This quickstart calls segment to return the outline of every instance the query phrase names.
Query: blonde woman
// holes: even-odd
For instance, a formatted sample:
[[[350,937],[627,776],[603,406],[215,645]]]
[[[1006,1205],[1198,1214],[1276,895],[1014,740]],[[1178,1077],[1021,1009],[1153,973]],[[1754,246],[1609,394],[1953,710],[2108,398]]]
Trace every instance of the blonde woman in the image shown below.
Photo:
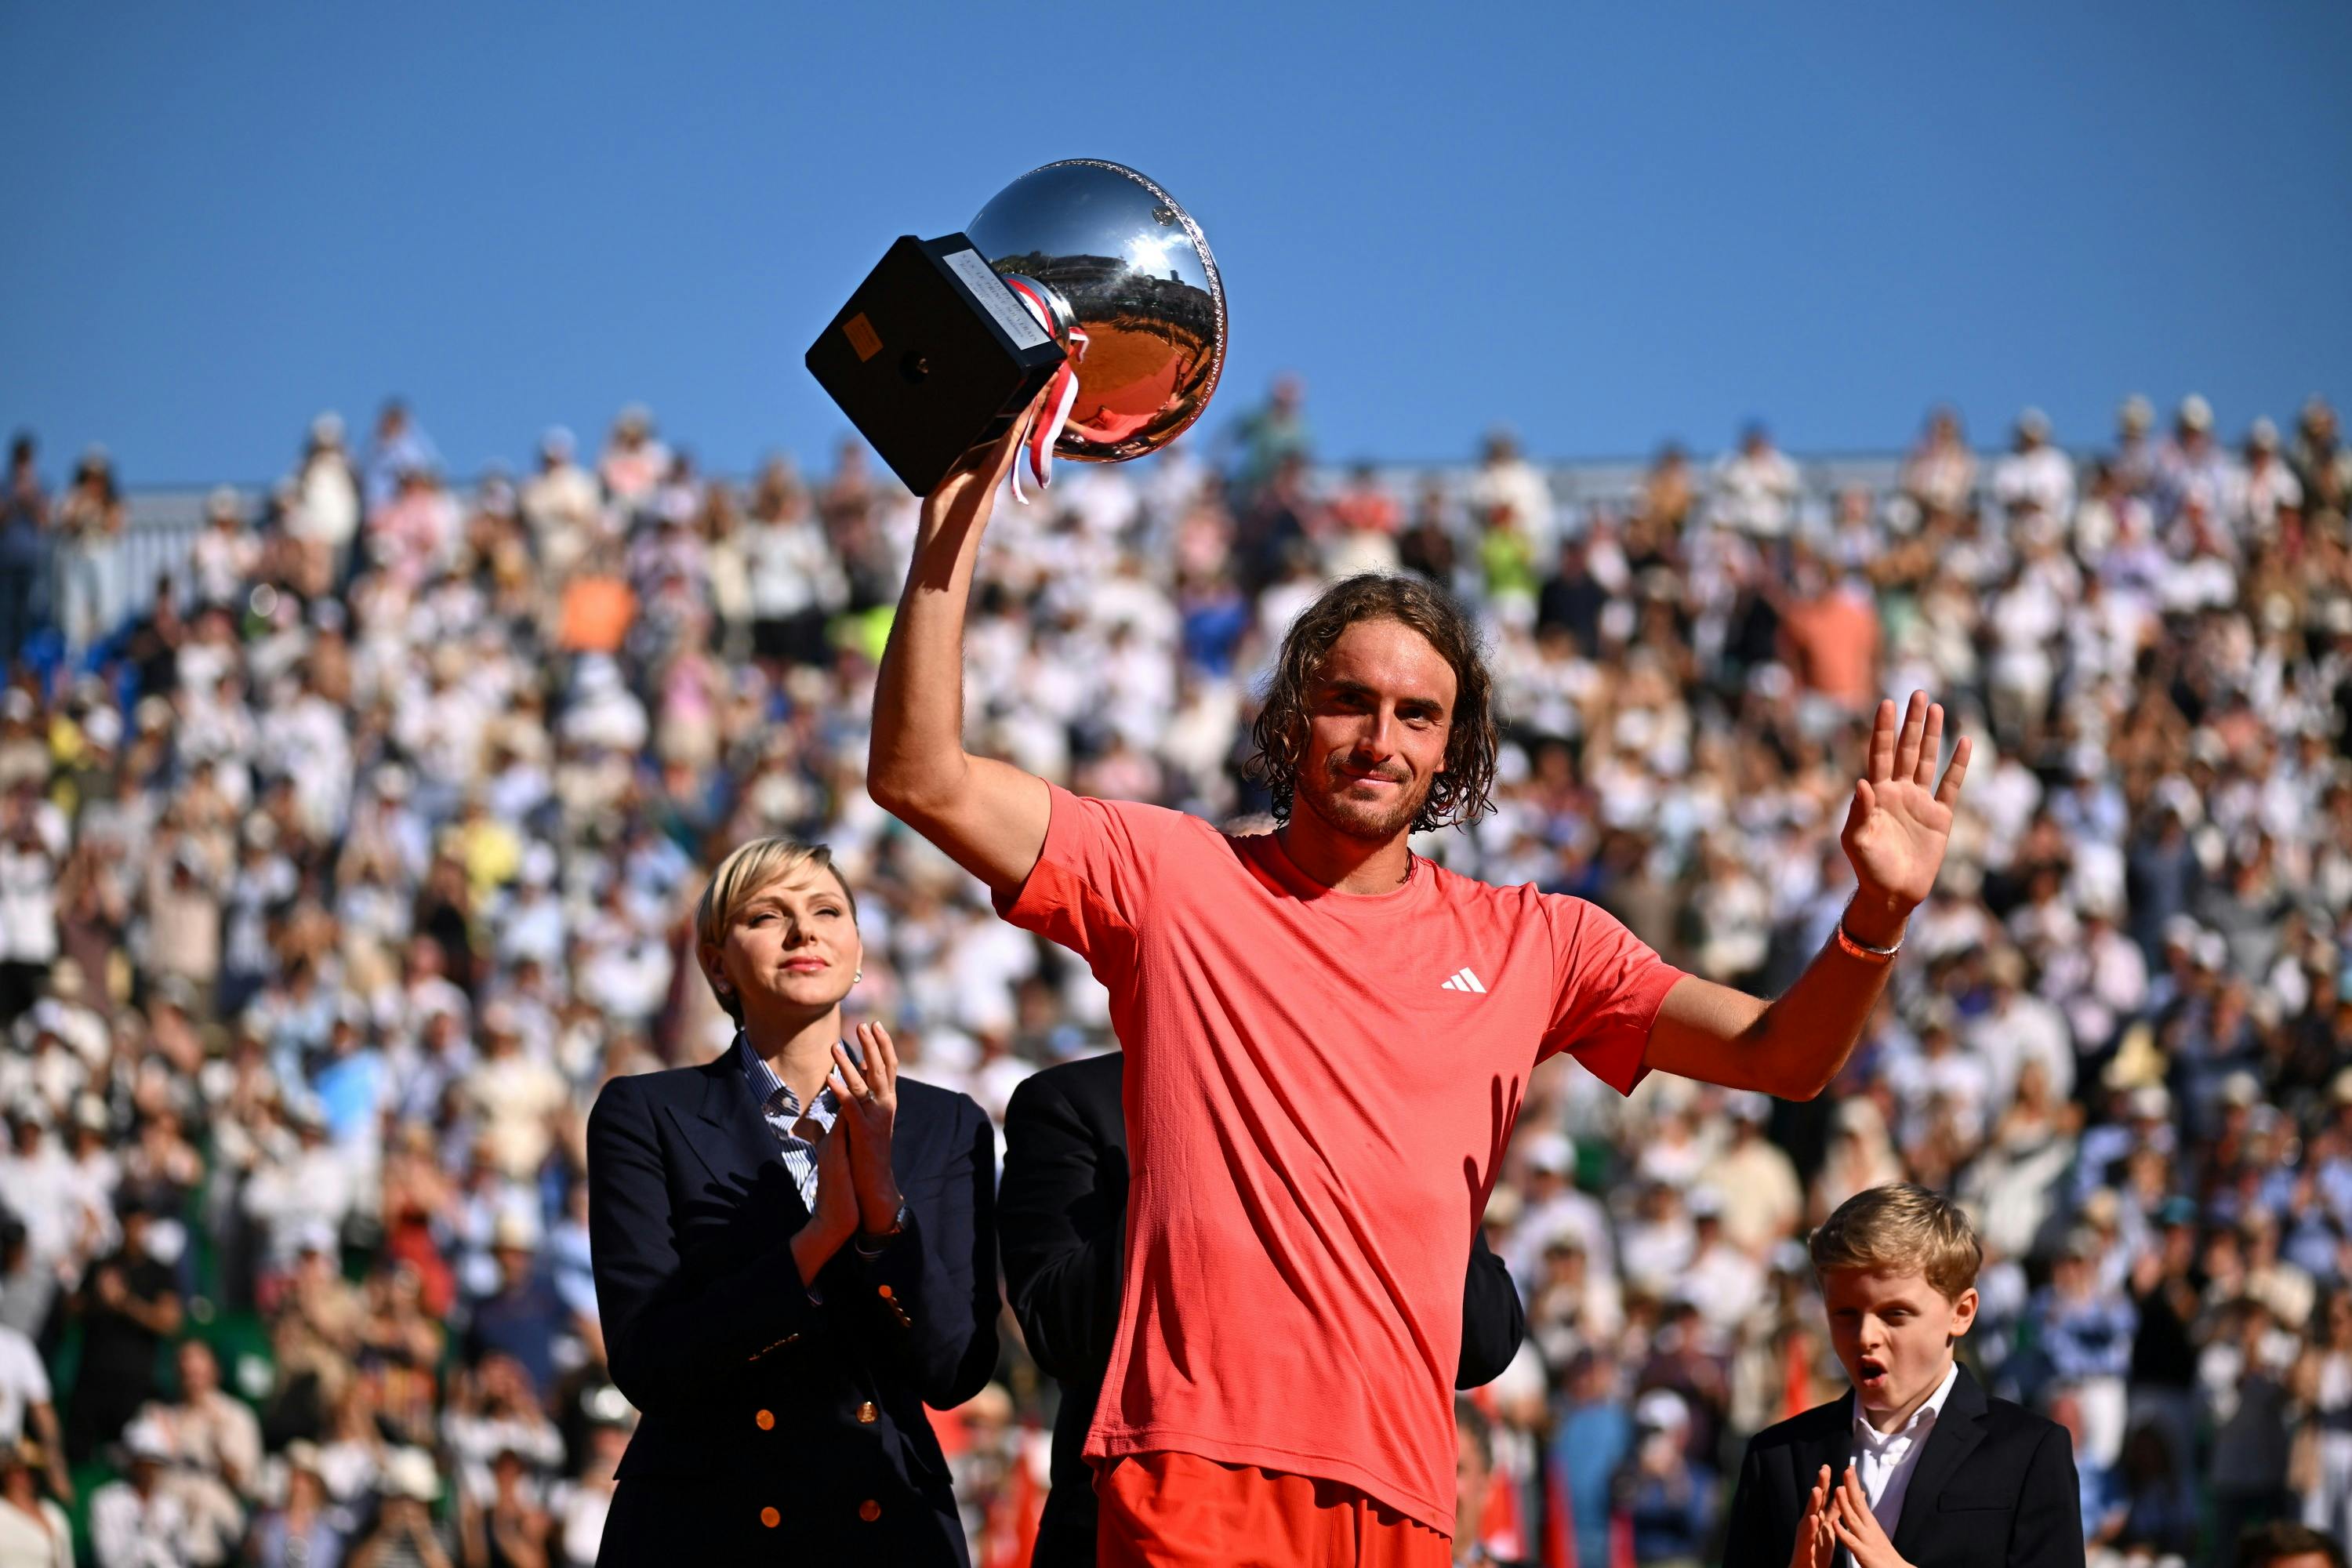
[[[719,867],[697,910],[698,955],[708,983],[740,1030],[727,1052],[701,1065],[613,1079],[601,1093],[588,1127],[591,1249],[611,1375],[643,1416],[621,1460],[600,1563],[779,1561],[965,1565],[968,1556],[945,1462],[922,1407],[951,1408],[985,1385],[996,1357],[992,1129],[971,1098],[901,1078],[888,1032],[871,1024],[845,1037],[842,1004],[862,975],[856,900],[824,847],[766,838],[739,847]]]

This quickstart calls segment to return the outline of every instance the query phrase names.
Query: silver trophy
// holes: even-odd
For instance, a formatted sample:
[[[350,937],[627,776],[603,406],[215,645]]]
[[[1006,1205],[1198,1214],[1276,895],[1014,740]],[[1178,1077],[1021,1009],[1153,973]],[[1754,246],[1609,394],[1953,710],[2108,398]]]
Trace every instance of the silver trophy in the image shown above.
[[[1072,159],[1046,164],[1022,175],[984,205],[963,232],[1000,276],[1038,285],[1055,319],[1055,336],[1067,349],[1077,333],[1086,345],[1076,363],[1077,394],[1054,443],[1056,455],[1080,461],[1119,461],[1164,447],[1202,414],[1220,377],[1225,349],[1227,309],[1218,269],[1200,226],[1165,190],[1132,168],[1101,160]]]
[[[809,369],[909,489],[926,495],[975,447],[997,439],[1048,392],[1027,434],[1030,472],[1043,484],[1052,453],[1081,461],[1125,461],[1167,446],[1204,410],[1223,369],[1227,311],[1220,275],[1199,226],[1166,191],[1136,171],[1110,162],[1079,159],[1045,164],[1020,177],[987,203],[964,232],[931,241],[902,237],[808,352]]]

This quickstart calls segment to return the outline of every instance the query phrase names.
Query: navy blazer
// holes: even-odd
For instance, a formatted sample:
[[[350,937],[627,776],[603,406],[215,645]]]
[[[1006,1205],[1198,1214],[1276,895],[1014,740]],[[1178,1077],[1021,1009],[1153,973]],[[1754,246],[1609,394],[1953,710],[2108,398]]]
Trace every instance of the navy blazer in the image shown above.
[[[1919,1568],[2082,1568],[2086,1557],[2072,1439],[2063,1427],[2010,1401],[1989,1397],[1964,1365],[1919,1455],[1891,1542],[1897,1554]],[[1723,1561],[1727,1568],[1786,1568],[1807,1498],[1825,1463],[1835,1485],[1853,1456],[1853,1394],[1848,1394],[1759,1432],[1748,1444],[1734,1498]]]
[[[600,1563],[736,1562],[966,1564],[969,1559],[945,1461],[923,1407],[951,1408],[982,1390],[996,1362],[992,1128],[971,1098],[902,1078],[893,1138],[893,1167],[910,1212],[908,1226],[871,1262],[846,1242],[810,1283],[800,1279],[788,1243],[810,1216],[731,1049],[704,1065],[611,1079],[600,1093],[587,1128],[592,1258],[611,1375],[643,1416],[621,1462]]]

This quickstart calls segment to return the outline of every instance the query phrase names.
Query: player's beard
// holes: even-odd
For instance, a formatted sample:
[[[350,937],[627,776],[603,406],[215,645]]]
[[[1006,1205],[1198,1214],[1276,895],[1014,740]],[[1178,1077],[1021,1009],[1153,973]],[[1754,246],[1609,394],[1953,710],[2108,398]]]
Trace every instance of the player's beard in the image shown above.
[[[1345,792],[1353,780],[1337,771],[1337,758],[1324,763],[1321,774],[1312,784],[1303,775],[1297,792],[1297,799],[1323,823],[1336,832],[1351,838],[1384,844],[1409,830],[1426,800],[1434,781],[1433,775],[1421,779],[1417,788],[1398,791],[1395,798],[1387,802],[1351,800]]]

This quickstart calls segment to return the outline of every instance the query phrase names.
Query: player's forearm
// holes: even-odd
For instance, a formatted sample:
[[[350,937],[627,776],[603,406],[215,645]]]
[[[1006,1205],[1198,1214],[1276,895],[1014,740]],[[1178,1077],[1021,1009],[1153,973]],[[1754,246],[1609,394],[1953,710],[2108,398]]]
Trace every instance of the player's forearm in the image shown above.
[[[1769,1092],[1787,1099],[1810,1100],[1820,1094],[1843,1068],[1863,1032],[1893,969],[1893,963],[1854,957],[1832,936],[1790,989],[1765,1007],[1747,1034],[1776,1085]]]
[[[953,792],[970,766],[962,747],[962,639],[969,595],[989,509],[987,497],[972,498],[954,479],[925,502],[915,552],[877,678],[867,779],[870,795],[887,809],[914,806]]]
[[[1648,1067],[1731,1088],[1759,1090],[1787,1100],[1809,1100],[1819,1094],[1843,1067],[1885,986],[1892,964],[1849,953],[1833,937],[1784,995],[1769,1003],[1696,976],[1685,976],[1670,990],[1660,1007],[1644,1055]]]

